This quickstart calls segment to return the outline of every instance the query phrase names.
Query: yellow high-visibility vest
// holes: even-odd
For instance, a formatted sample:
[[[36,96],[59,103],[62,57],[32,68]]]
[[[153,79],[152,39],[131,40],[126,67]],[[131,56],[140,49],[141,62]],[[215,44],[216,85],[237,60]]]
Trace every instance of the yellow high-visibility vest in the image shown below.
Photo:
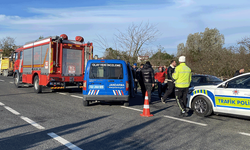
[[[180,88],[187,88],[191,85],[190,84],[192,78],[191,69],[184,63],[182,63],[175,68],[175,72],[173,74],[173,79],[175,79],[175,87]]]

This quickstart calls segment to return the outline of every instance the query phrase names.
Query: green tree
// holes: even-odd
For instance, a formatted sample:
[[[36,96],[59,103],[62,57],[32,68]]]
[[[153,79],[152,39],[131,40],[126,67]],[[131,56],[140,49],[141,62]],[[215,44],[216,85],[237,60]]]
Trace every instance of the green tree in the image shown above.
[[[117,59],[118,55],[119,56],[121,60],[129,61],[129,57],[126,52],[115,50],[112,48],[108,48],[105,50],[104,57],[107,59]]]
[[[15,39],[10,37],[5,37],[7,38],[3,38],[0,42],[0,49],[4,50],[3,51],[3,57],[10,57],[12,52],[14,51],[16,46],[15,43]]]
[[[187,56],[187,61],[186,61],[194,72],[198,73],[207,74],[217,75],[221,74],[220,70],[226,63],[222,64],[222,60],[220,59],[224,56],[222,56],[223,53],[227,53],[227,50],[223,49],[224,41],[224,35],[220,34],[219,30],[215,28],[216,29],[212,29],[206,28],[204,32],[198,32],[193,34],[189,34],[187,38],[186,45],[182,43],[180,43],[177,47],[177,52],[178,56],[183,55]]]
[[[167,53],[164,49],[164,47],[160,46],[158,46],[158,51],[152,55],[153,56],[149,58],[151,59],[149,59],[152,65],[157,66],[162,66],[167,65],[167,66],[169,65],[171,60],[174,59],[174,55],[171,55]]]
[[[44,38],[45,37],[41,36],[37,39],[39,40]]]

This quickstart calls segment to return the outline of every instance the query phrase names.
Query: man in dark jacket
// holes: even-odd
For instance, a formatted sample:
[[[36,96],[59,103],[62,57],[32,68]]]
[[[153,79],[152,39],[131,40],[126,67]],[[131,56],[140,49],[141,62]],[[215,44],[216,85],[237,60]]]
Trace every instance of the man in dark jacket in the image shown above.
[[[138,80],[137,79],[136,72],[138,68],[137,69],[137,65],[135,62],[133,66],[132,65],[132,70],[134,81],[134,90],[136,94],[137,92]]]
[[[174,60],[172,60],[170,65],[167,70],[168,82],[167,81],[168,85],[168,89],[164,94],[164,95],[161,99],[162,103],[164,103],[165,105],[165,100],[174,92],[175,86],[174,81],[175,81],[172,76],[173,72],[174,73],[176,65],[176,61]]]
[[[244,68],[241,69],[236,71],[234,75],[234,77],[244,73]]]
[[[141,73],[141,69],[143,68],[144,64],[142,64],[141,63],[140,68],[139,67],[136,71],[136,77],[138,81],[141,88],[142,96],[144,94],[146,90],[145,87],[143,79]]]
[[[141,70],[141,74],[143,79],[146,90],[148,93],[148,98],[150,104],[151,102],[151,91],[153,86],[154,88],[154,71],[149,61],[148,60]],[[145,93],[141,93],[143,94],[143,100],[145,97]]]

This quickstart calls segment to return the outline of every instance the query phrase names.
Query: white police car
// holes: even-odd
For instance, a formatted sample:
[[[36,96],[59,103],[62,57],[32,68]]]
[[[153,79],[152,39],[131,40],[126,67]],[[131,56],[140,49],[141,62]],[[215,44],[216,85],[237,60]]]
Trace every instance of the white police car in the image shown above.
[[[224,113],[238,115],[246,116],[250,116],[250,73],[247,73],[240,75],[227,80],[217,85],[201,86],[197,86],[189,89],[188,99],[187,106],[188,107],[194,110],[195,113],[200,116],[207,116],[211,115],[212,112],[219,113]]]

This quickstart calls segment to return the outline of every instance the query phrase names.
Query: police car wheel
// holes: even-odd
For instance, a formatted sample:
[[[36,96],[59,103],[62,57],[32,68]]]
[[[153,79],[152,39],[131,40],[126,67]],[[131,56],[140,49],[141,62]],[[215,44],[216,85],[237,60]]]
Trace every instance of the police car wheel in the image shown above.
[[[84,100],[83,102],[83,106],[89,106],[89,101]]]
[[[206,97],[202,96],[197,96],[199,97],[196,97],[192,103],[192,108],[194,111],[196,115],[203,117],[211,115],[212,111],[212,105],[208,99]]]

